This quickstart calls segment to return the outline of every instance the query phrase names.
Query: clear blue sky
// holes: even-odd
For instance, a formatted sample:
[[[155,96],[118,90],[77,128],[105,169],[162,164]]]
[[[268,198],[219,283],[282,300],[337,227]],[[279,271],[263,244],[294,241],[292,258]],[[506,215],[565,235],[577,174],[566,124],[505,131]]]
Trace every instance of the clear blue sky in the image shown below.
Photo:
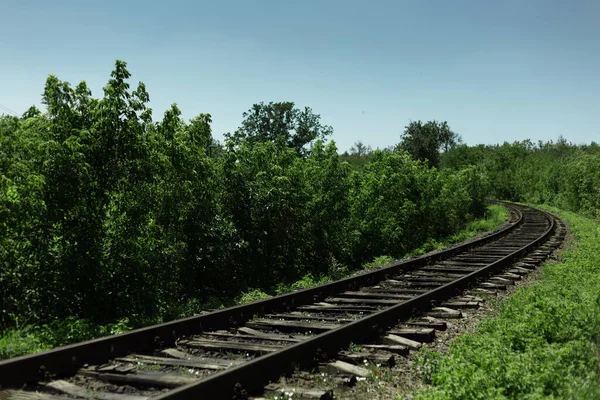
[[[554,140],[561,134],[574,143],[600,141],[600,2],[596,0],[420,1],[247,0],[243,1],[61,1],[0,0],[0,104],[22,113],[32,104],[39,104],[46,76],[51,73],[74,84],[86,79],[95,96],[100,96],[116,59],[127,61],[134,83],[141,80],[147,84],[156,121],[171,103],[178,103],[186,120],[201,112],[212,113],[215,138],[222,139],[222,133],[235,130],[243,112],[259,101],[294,101],[298,106],[310,106],[335,130],[333,138],[343,151],[358,139],[377,148],[397,143],[404,126],[411,120],[447,120],[468,144],[524,140]]]

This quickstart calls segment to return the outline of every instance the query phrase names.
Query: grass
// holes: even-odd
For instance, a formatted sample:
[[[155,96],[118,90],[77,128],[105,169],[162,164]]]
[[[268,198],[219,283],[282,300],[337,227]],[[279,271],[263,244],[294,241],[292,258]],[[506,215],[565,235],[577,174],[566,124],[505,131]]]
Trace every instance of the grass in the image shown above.
[[[125,332],[134,328],[164,322],[164,320],[159,318],[131,324],[126,318],[118,323],[99,326],[90,321],[73,318],[41,326],[35,326],[31,325],[7,330],[0,334],[0,359],[4,359],[37,352],[68,344],[114,334]],[[202,311],[247,303],[271,297],[275,295],[292,292],[296,290],[312,287],[345,277],[351,272],[343,268],[332,268],[332,272],[329,276],[316,277],[310,274],[291,284],[281,284],[275,289],[273,295],[257,289],[252,289],[236,298],[220,299],[215,298],[204,302],[194,299],[190,300],[173,314],[183,317],[197,314]],[[482,232],[496,229],[508,219],[508,212],[504,207],[496,205],[490,205],[484,219],[472,221],[465,229],[444,241],[429,241],[423,247],[412,252],[406,256],[419,255],[438,248],[446,247],[454,243],[468,239]],[[384,255],[363,266],[367,270],[380,268],[393,261],[392,257]]]
[[[94,338],[122,333],[132,329],[127,318],[116,323],[104,325],[97,325],[90,321],[82,319],[69,318],[62,321],[57,321],[50,324],[45,324],[40,326],[30,325],[20,328],[6,330],[0,337],[0,359],[8,358],[26,354],[34,353],[60,346],[65,344],[78,342]]]
[[[34,353],[52,348],[52,344],[47,342],[33,331],[33,327],[30,326],[24,329],[13,329],[6,331],[0,339],[0,359],[3,359],[25,354]]]
[[[136,366],[138,370],[143,371],[161,371],[164,367],[158,364],[146,363],[142,362],[138,362]]]
[[[360,345],[356,344],[355,344],[351,342],[349,346],[349,350],[355,352],[361,352],[362,348]]]
[[[600,223],[572,213],[560,211],[561,217],[569,224],[570,230],[577,240],[573,247],[563,252],[561,264],[545,264],[542,281],[520,289],[509,299],[502,303],[498,317],[483,320],[475,333],[465,334],[456,340],[444,356],[427,350],[421,351],[417,366],[433,386],[415,395],[419,400],[458,399],[600,399]],[[543,207],[553,211],[559,210]]]

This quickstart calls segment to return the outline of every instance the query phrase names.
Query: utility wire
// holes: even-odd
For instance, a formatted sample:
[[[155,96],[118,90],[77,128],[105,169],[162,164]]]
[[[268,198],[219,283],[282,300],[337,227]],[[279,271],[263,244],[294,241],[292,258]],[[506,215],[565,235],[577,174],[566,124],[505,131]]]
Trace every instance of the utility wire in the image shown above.
[[[22,115],[9,108],[1,104],[0,103],[0,108],[4,109],[3,110],[16,116],[20,116]]]
[[[16,113],[12,110],[7,107],[6,107],[1,104],[0,105],[0,110],[1,110],[9,114],[15,115]]]
[[[21,117],[22,115],[1,104],[0,105],[0,109],[1,109],[6,112],[10,114],[13,114],[14,116]]]

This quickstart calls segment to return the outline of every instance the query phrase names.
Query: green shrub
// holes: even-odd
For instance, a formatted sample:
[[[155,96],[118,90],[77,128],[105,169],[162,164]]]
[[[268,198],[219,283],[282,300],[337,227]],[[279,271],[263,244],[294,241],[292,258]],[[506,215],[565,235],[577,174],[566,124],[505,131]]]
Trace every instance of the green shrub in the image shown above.
[[[533,203],[553,205],[562,209],[581,213],[591,216],[599,216],[600,207],[600,146],[594,142],[589,145],[576,145],[569,143],[561,137],[557,142],[539,142],[536,146],[530,140],[499,145],[481,145],[470,147],[465,145],[453,147],[444,155],[442,164],[458,172],[470,166],[476,166],[487,182],[490,193],[494,198]]]
[[[394,261],[393,257],[387,256],[377,256],[379,257],[375,257],[373,261],[366,264],[365,264],[364,268],[369,269],[374,269],[381,268],[381,267]]]
[[[98,325],[89,320],[79,320],[71,318],[61,321],[53,321],[52,323],[39,326],[31,325],[21,329],[10,329],[5,331],[0,338],[0,359],[13,357],[29,353],[33,353],[68,344],[88,340],[99,337],[123,333],[132,329],[128,319],[123,319],[115,323],[103,325]]]
[[[244,293],[243,293],[237,301],[238,304],[244,304],[256,301],[270,298],[272,296],[258,289],[254,289]]]
[[[18,356],[26,354],[34,353],[49,349],[53,347],[51,343],[44,343],[32,330],[30,326],[29,328],[21,330],[14,329],[8,330],[0,336],[0,359],[4,359]]]
[[[244,116],[241,129],[223,146],[212,138],[211,115],[203,113],[186,122],[175,104],[153,123],[145,84],[131,88],[126,63],[117,61],[100,98],[94,98],[84,81],[74,87],[52,75],[48,77],[42,97],[45,113],[30,109],[23,118],[0,116],[0,288],[0,332],[29,324],[49,327],[47,332],[36,332],[42,343],[63,343],[103,334],[98,328],[128,318],[127,327],[159,322],[242,301],[311,286],[347,275],[379,256],[401,257],[410,251],[456,233],[484,212],[486,183],[477,169],[439,172],[401,150],[376,151],[364,168],[354,170],[340,157],[335,143],[323,141],[331,131],[310,109],[298,110],[290,102],[257,105]]]

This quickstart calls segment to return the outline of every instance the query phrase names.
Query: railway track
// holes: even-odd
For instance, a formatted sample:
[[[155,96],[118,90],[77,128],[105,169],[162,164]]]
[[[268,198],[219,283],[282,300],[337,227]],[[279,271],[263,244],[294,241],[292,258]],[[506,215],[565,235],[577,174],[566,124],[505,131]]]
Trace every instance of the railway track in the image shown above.
[[[182,399],[240,399],[263,391],[266,384],[298,368],[316,368],[331,375],[334,382],[350,382],[354,376],[364,376],[363,359],[385,364],[399,354],[406,354],[435,337],[435,330],[445,329],[444,318],[460,317],[462,308],[477,307],[477,297],[461,295],[467,287],[485,291],[501,290],[518,280],[546,258],[560,244],[566,230],[562,222],[549,214],[529,207],[506,203],[511,212],[510,222],[503,229],[479,239],[470,241],[441,252],[398,263],[391,266],[317,287],[248,304],[136,330],[123,334],[89,341],[0,362],[0,400],[6,398],[21,400],[54,400],[80,398],[94,398],[107,400]],[[318,390],[298,390],[297,398],[327,398],[329,393]],[[362,345],[359,352],[346,351],[351,343]],[[286,389],[267,385],[267,389]]]

